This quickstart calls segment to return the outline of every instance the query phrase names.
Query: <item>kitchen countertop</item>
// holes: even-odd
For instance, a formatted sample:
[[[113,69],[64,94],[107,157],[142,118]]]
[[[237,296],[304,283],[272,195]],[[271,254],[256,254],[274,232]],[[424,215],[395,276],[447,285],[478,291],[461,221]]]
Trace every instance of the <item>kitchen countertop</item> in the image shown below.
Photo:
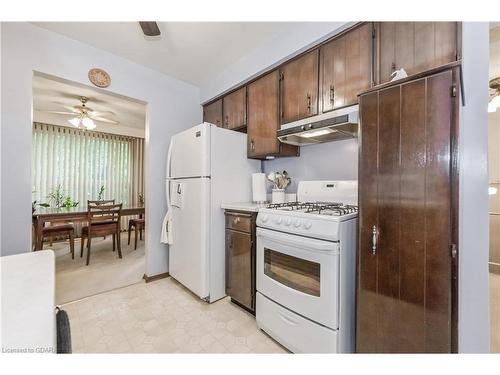
[[[264,208],[268,206],[269,203],[257,204],[258,203],[248,202],[239,202],[237,203],[225,203],[221,204],[221,208],[228,210],[244,211],[249,212],[258,212],[260,208]]]
[[[4,352],[14,351],[41,353],[55,353],[56,347],[55,296],[55,259],[52,249],[15,255],[0,257],[0,264],[2,272],[1,278],[2,284],[1,288],[2,298],[2,348]]]

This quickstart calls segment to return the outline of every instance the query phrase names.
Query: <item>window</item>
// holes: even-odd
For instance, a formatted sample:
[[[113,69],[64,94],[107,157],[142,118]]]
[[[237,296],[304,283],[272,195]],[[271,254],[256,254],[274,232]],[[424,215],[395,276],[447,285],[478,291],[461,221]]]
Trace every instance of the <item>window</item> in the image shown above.
[[[320,295],[320,264],[285,254],[266,248],[264,250],[264,274],[268,276],[282,284],[301,292],[319,297]]]
[[[103,199],[115,199],[117,203],[122,203],[126,206],[136,204],[138,200],[138,194],[143,192],[143,139],[137,138],[82,130],[44,124],[35,123],[33,129],[32,175],[33,199],[42,202],[47,202],[47,196],[60,184],[65,196],[69,196],[81,206],[86,206],[88,200],[94,200],[98,198],[98,193],[101,186],[105,187]]]

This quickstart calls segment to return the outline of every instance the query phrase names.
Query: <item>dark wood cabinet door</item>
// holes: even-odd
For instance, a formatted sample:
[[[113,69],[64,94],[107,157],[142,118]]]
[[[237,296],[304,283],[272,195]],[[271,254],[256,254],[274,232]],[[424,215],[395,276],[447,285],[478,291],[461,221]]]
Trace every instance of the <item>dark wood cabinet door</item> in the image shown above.
[[[248,143],[247,154],[249,158],[264,158],[267,156],[294,156],[298,155],[298,147],[286,144],[281,144],[277,138],[277,131],[279,127],[279,72],[276,70],[256,80],[248,85],[248,113],[247,136]]]
[[[250,233],[247,233],[226,229],[226,294],[230,296],[234,300],[250,309],[253,309],[253,286],[252,282],[253,278],[252,263],[253,265],[252,250],[252,238]]]
[[[346,101],[346,45],[344,37],[339,37],[324,45],[321,49],[322,88],[322,98],[323,112],[326,112],[338,107],[344,106]]]
[[[281,69],[281,123],[287,123],[315,115],[318,113],[318,90],[319,68],[319,50],[316,49],[304,55],[285,64]]]
[[[357,352],[445,353],[454,350],[452,340],[454,328],[452,322],[453,260],[450,247],[453,242],[451,181],[452,177],[451,164],[452,159],[451,134],[455,118],[452,112],[456,98],[452,97],[453,74],[450,69],[440,73],[363,95],[360,100],[360,117],[361,145],[359,171],[359,192],[360,220],[358,258],[357,325]]]
[[[373,40],[373,23],[367,23],[345,34],[346,56],[346,72],[345,105],[350,105],[358,103],[358,95],[372,86],[373,71],[372,62]]]
[[[358,27],[335,39],[321,47],[320,55],[321,57],[321,89],[322,111],[327,112],[333,109],[358,103],[358,94],[367,89],[371,86],[372,68],[371,58],[372,48],[372,23],[367,23]]]
[[[390,81],[391,75],[395,70],[403,68],[410,75],[425,71],[455,61],[459,55],[458,30],[459,26],[458,22],[382,22],[377,24],[378,65],[378,83],[384,83]]]
[[[279,152],[280,143],[277,138],[277,131],[279,128],[279,71],[273,71],[273,72],[253,82],[248,85],[248,124],[247,129],[248,149],[248,156],[249,158],[275,154]]]
[[[203,107],[203,121],[216,125],[219,127],[222,127],[222,99],[220,99],[216,101]]]
[[[223,99],[223,127],[230,129],[237,129],[245,126],[247,122],[246,87],[243,87],[227,95]]]

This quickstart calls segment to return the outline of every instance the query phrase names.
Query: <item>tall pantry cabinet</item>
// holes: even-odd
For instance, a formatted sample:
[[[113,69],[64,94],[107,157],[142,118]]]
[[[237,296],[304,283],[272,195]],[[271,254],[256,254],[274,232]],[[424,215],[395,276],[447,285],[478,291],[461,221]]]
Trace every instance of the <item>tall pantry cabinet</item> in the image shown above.
[[[359,223],[357,312],[357,352],[408,353],[444,353],[456,351],[456,318],[457,214],[456,209],[458,182],[456,171],[458,153],[456,147],[458,95],[457,68],[434,69],[429,75],[392,83],[365,92],[360,98]]]

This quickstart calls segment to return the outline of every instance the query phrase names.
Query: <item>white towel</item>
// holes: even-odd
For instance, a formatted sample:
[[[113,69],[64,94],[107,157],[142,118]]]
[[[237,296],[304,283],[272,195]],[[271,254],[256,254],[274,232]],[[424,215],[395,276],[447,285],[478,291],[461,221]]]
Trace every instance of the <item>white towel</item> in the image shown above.
[[[161,242],[169,245],[173,244],[172,222],[172,217],[171,210],[170,208],[167,212],[163,221],[161,233]]]

